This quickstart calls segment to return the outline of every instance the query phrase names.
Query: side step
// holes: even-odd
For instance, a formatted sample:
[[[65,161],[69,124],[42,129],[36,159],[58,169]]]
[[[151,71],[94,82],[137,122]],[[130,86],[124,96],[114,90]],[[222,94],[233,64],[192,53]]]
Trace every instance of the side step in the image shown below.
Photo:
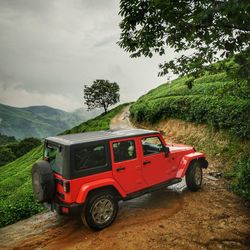
[[[180,182],[183,180],[181,178],[177,178],[166,182],[163,182],[159,184],[152,186],[142,190],[128,194],[125,198],[123,198],[124,201],[129,200],[135,198],[136,198],[145,194],[153,192],[164,188]]]

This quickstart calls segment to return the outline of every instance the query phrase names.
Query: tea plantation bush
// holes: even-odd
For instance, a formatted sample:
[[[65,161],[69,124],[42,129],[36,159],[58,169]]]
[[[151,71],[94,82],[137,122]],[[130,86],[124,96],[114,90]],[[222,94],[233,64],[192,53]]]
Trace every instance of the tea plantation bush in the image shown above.
[[[41,158],[42,154],[42,148],[41,146],[35,149],[34,149],[20,158],[9,164],[4,166],[0,170],[0,227],[4,226],[37,213],[43,209],[38,203],[34,201],[31,185],[31,168],[34,163]]]
[[[186,78],[181,78],[174,81],[170,84],[164,84],[146,94],[133,104],[130,109],[132,118],[137,122],[144,122],[154,123],[163,118],[177,118],[198,123],[204,123],[209,125],[215,129],[223,129],[229,131],[233,134],[242,138],[249,139],[250,137],[250,104],[247,84],[242,84],[236,88],[233,84],[223,73],[211,76],[205,76],[200,79],[195,80],[194,85],[192,89],[188,89],[185,84]],[[244,95],[240,93],[244,91]],[[227,88],[229,84],[231,87]]]
[[[245,198],[246,199],[250,200],[250,157],[249,157],[247,158],[246,158],[237,162],[233,170],[229,175],[229,176],[232,180],[231,187],[232,191],[233,191],[237,194]]]

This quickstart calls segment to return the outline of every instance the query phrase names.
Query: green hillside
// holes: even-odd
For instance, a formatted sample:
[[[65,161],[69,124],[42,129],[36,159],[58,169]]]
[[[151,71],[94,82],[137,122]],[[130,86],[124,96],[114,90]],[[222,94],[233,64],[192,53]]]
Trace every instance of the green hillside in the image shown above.
[[[10,143],[14,143],[17,142],[16,138],[13,136],[7,136],[0,133],[0,146],[5,145]]]
[[[93,112],[89,112],[81,110],[76,111],[71,113],[45,106],[33,106],[25,108],[18,108],[0,104],[0,133],[10,136],[14,136],[18,139],[22,139],[28,137],[43,138],[52,135],[60,133],[65,130],[70,128],[99,114],[95,111]]]
[[[187,78],[185,77],[176,79],[169,84],[164,84],[142,96],[137,102],[132,105],[130,110],[132,118],[137,122],[145,122],[154,123],[165,117],[170,118],[177,118],[198,123],[207,124],[215,130],[222,129],[242,138],[250,139],[250,102],[249,87],[247,83],[235,84],[232,80],[228,78],[226,74],[222,72],[223,73],[211,74],[207,73],[206,75],[195,80],[192,89],[189,89],[186,85]]]
[[[27,218],[43,210],[41,206],[34,201],[31,183],[31,169],[33,164],[42,157],[42,148],[41,146],[34,149],[28,153],[14,161],[6,165],[1,167],[0,172],[0,227],[10,224],[22,219]],[[67,131],[64,133],[75,133],[87,131],[102,130],[109,129],[109,124],[112,118],[124,108],[128,104],[123,104],[113,109],[106,114],[101,115]]]
[[[206,153],[210,159],[218,160],[220,169],[229,180],[231,189],[238,194],[246,199],[250,200],[250,159],[249,155],[250,147],[250,95],[249,86],[246,82],[236,83],[231,80],[225,73],[220,71],[216,73],[208,72],[203,76],[195,80],[193,86],[190,90],[186,84],[188,77],[179,78],[169,83],[164,84],[150,91],[135,102],[130,108],[132,120],[139,125],[143,124],[144,126],[155,127],[160,121],[172,119],[178,119],[199,124],[206,124],[207,137],[201,138],[198,141],[199,136],[194,135],[181,138],[181,142],[192,145],[199,150]]]
[[[27,153],[33,149],[41,145],[41,141],[40,139],[32,138],[26,138],[22,140],[14,142],[4,145],[0,145],[0,167],[9,163],[13,161]]]

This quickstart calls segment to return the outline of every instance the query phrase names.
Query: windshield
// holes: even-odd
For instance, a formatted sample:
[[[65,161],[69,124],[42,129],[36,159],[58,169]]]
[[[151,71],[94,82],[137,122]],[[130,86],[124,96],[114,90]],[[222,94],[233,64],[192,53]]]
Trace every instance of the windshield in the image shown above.
[[[63,153],[61,147],[60,147],[53,145],[47,144],[45,147],[44,155],[44,159],[48,161],[49,162],[51,167],[53,171],[58,173],[62,175],[63,165]]]

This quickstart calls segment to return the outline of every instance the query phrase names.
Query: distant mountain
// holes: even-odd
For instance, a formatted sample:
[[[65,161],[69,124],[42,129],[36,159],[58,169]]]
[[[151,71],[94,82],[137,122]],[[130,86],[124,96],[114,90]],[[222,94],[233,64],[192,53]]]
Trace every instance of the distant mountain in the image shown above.
[[[6,135],[10,136],[14,136],[18,139],[22,139],[28,137],[44,138],[45,137],[57,134],[81,123],[96,116],[101,113],[100,109],[89,112],[83,109],[78,109],[73,112],[68,112],[58,109],[53,108],[46,106],[33,106],[25,108],[19,108],[0,104],[0,133]]]

